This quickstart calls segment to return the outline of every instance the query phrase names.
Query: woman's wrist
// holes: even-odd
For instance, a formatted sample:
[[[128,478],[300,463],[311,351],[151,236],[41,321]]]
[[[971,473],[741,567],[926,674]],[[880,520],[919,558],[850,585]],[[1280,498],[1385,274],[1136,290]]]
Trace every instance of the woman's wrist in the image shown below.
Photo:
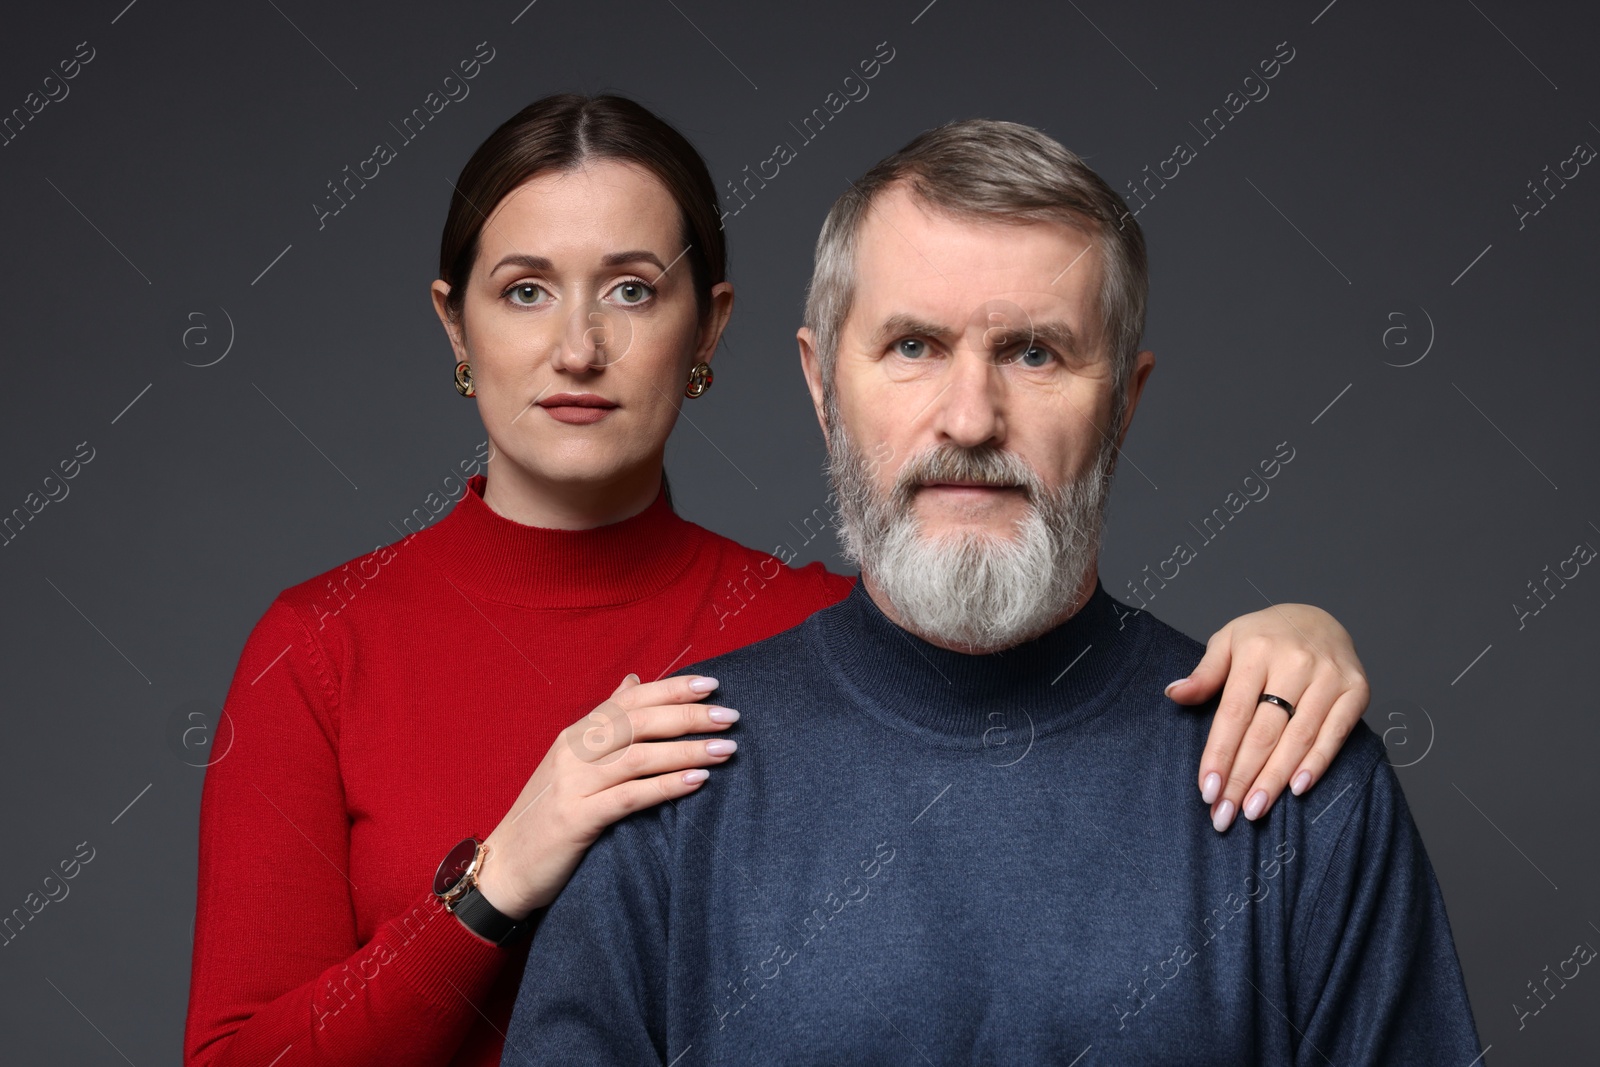
[[[505,857],[499,855],[492,843],[490,849],[483,861],[482,866],[476,877],[477,886],[484,899],[498,911],[512,919],[521,920],[527,918],[535,909],[520,900],[505,881],[506,870]]]

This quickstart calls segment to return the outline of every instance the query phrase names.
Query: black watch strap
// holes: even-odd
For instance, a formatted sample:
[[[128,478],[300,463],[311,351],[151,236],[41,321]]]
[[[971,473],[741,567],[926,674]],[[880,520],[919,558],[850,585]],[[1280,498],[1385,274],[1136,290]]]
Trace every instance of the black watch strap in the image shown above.
[[[476,885],[462,895],[451,910],[458,920],[476,935],[503,947],[517,941],[531,929],[532,923],[528,919],[517,920],[505,915],[488,902]]]

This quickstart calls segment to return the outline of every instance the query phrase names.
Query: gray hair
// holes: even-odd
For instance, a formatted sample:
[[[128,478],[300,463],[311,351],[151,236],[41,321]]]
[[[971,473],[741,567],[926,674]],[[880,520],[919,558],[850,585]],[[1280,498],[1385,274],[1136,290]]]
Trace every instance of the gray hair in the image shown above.
[[[1018,222],[1061,221],[1090,233],[1098,245],[1104,274],[1098,300],[1102,331],[1113,359],[1114,385],[1113,435],[1121,422],[1135,354],[1143,332],[1148,285],[1146,251],[1142,231],[1117,194],[1081,158],[1039,130],[1012,122],[975,119],[949,123],[921,134],[897,152],[878,163],[834,203],[819,234],[804,318],[813,335],[826,392],[831,398],[834,365],[841,331],[854,298],[856,238],[875,199],[892,185],[904,181],[919,199],[955,215]]]

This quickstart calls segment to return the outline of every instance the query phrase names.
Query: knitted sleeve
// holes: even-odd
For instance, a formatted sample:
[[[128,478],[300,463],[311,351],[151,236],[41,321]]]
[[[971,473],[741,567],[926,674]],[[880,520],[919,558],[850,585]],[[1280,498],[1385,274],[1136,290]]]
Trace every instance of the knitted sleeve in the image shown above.
[[[388,920],[365,945],[357,941],[353,902],[363,890],[348,877],[349,824],[339,764],[339,683],[333,665],[292,604],[280,595],[249,636],[228,693],[202,792],[196,918],[183,1062],[191,1067],[330,1065],[437,1065],[448,1061],[480,1013],[477,1007],[510,952],[479,939],[434,902],[430,871],[416,871],[418,892],[407,911]]]
[[[1292,955],[1292,1015],[1300,1038],[1294,1062],[1303,1067],[1330,1062],[1353,1065],[1484,1062],[1441,891],[1395,774],[1375,741],[1376,753],[1364,772],[1353,776],[1343,823],[1334,834],[1324,874],[1306,889],[1310,907],[1296,923],[1298,944]]]

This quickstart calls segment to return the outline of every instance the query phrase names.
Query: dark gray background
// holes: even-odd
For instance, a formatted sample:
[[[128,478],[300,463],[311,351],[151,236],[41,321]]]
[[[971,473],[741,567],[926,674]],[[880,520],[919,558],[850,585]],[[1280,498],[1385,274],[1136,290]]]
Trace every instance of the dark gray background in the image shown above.
[[[896,58],[729,226],[738,305],[711,394],[692,405],[668,452],[678,510],[712,529],[769,550],[826,499],[820,445],[792,342],[817,224],[849,179],[929,125],[957,117],[994,116],[1038,125],[1083,155],[1117,190],[1188,140],[1200,153],[1141,214],[1154,264],[1147,342],[1159,358],[1120,468],[1102,574],[1110,592],[1162,558],[1282,440],[1296,458],[1150,606],[1195,637],[1272,600],[1323,604],[1350,627],[1375,687],[1367,722],[1386,736],[1446,896],[1489,1063],[1566,1063],[1593,1055],[1600,1032],[1600,979],[1584,973],[1519,1030],[1513,1004],[1582,940],[1598,945],[1594,670],[1600,579],[1586,569],[1520,629],[1513,603],[1582,541],[1600,547],[1595,478],[1594,268],[1600,177],[1586,168],[1520,230],[1513,204],[1582,140],[1598,145],[1594,16],[1578,4],[1513,5],[1506,0],[1119,5],[935,2],[769,4],[698,0],[629,3],[311,4],[296,0],[220,5],[118,1],[11,9],[0,37],[0,113],[10,113],[84,39],[96,56],[1,154],[8,387],[0,404],[0,514],[8,514],[85,440],[95,459],[0,552],[5,745],[0,769],[0,914],[9,913],[85,840],[96,856],[0,954],[0,1039],[6,1061],[155,1064],[179,1059],[192,929],[200,768],[186,765],[171,730],[188,709],[220,703],[247,632],[278,590],[397,537],[394,529],[484,437],[473,407],[451,389],[449,351],[426,296],[452,179],[480,140],[524,103],[557,89],[620,90],[659,110],[701,148],[720,184],[761,159],[882,40]],[[470,87],[320,232],[312,205],[346,164],[353,165],[483,40],[496,52]],[[1284,40],[1296,57],[1210,145],[1191,129]],[[473,650],[439,642],[439,670],[460,669]],[[832,558],[824,537],[800,558]]]

